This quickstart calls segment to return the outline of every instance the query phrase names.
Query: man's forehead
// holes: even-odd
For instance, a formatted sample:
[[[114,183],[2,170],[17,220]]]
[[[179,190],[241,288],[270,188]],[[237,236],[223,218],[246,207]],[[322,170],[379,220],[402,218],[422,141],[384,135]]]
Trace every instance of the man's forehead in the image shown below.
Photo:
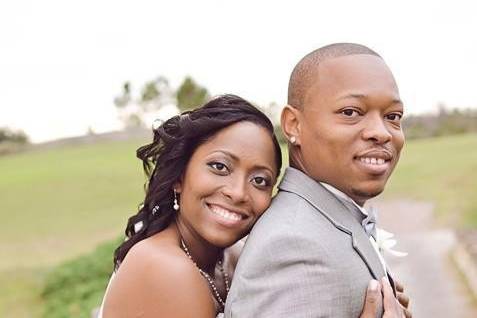
[[[378,81],[385,81],[395,85],[394,76],[383,60],[378,57],[370,55],[350,55],[330,59],[325,61],[319,65],[314,73],[314,78],[310,78],[312,86],[321,82],[327,82],[334,81],[345,86],[348,84],[363,85],[368,86],[373,84]]]
[[[294,68],[290,77],[288,92],[288,104],[298,108],[302,108],[305,96],[311,84],[311,80],[315,77],[315,73],[318,66],[323,62],[330,59],[346,56],[363,54],[379,56],[376,52],[365,46],[354,43],[334,43],[315,50],[309,53],[300,60]]]
[[[310,78],[311,84],[305,96],[304,105],[309,104],[314,97],[332,96],[337,97],[334,99],[341,99],[345,97],[365,97],[376,94],[387,94],[394,100],[399,100],[399,92],[393,76],[390,70],[382,59],[376,56],[360,54],[362,55],[350,55],[331,58],[318,65],[313,78]]]
[[[341,56],[335,57],[331,57],[322,61],[322,62],[315,66],[315,71],[316,75],[326,70],[335,72],[338,70],[345,70],[343,71],[358,69],[366,69],[362,66],[370,67],[374,70],[379,69],[388,73],[390,73],[390,71],[383,59],[375,55],[363,54],[353,54],[351,55]],[[327,76],[334,75],[332,74],[327,74]]]

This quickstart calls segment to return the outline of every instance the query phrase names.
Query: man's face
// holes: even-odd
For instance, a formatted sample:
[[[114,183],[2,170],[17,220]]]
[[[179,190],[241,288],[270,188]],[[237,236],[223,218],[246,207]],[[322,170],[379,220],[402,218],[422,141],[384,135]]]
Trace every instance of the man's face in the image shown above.
[[[404,137],[401,127],[401,118],[403,114],[403,107],[395,81],[390,71],[381,58],[371,55],[351,55],[326,60],[319,65],[316,80],[306,94],[303,109],[298,112],[300,127],[299,144],[303,168],[313,179],[330,184],[348,195],[361,205],[368,199],[381,193],[399,158],[399,155],[404,143]]]

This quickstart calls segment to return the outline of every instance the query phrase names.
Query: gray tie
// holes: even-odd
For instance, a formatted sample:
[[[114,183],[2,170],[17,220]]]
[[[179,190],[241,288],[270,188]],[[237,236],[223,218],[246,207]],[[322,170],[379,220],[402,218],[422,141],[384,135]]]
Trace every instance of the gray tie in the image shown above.
[[[376,223],[376,215],[375,211],[373,207],[368,208],[368,216],[362,221],[362,225],[365,231],[368,235],[369,236],[373,237],[375,241],[377,240]]]

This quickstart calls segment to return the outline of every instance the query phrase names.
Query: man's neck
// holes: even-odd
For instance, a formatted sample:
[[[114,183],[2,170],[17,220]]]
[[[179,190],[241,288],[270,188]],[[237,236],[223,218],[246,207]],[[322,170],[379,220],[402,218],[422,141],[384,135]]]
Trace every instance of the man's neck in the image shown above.
[[[346,202],[356,207],[365,215],[367,215],[367,213],[363,206],[359,204],[349,196],[343,192],[331,185],[324,182],[318,182],[334,195],[341,201]]]
[[[302,172],[311,178],[323,185],[325,184],[337,191],[347,198],[348,200],[352,201],[354,205],[358,206],[362,210],[366,201],[367,200],[358,200],[354,199],[350,196],[339,190],[333,186],[325,182],[323,182],[319,180],[314,179],[311,175],[307,170],[300,159],[300,156],[295,152],[291,152],[290,154],[289,163],[290,167],[294,168],[301,171]]]

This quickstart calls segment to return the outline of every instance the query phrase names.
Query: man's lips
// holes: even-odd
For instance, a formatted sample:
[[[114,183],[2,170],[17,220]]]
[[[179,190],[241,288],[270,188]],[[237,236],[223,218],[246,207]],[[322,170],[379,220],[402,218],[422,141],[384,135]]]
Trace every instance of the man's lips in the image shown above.
[[[377,161],[378,159],[382,159],[379,161],[389,161],[393,159],[393,153],[386,149],[373,149],[366,151],[362,152],[356,156],[355,155],[355,159],[369,161],[366,159],[370,159],[372,161]]]
[[[353,158],[359,163],[357,164],[367,172],[371,174],[379,175],[385,173],[390,168],[393,157],[392,153],[386,149],[374,149],[363,152]]]

